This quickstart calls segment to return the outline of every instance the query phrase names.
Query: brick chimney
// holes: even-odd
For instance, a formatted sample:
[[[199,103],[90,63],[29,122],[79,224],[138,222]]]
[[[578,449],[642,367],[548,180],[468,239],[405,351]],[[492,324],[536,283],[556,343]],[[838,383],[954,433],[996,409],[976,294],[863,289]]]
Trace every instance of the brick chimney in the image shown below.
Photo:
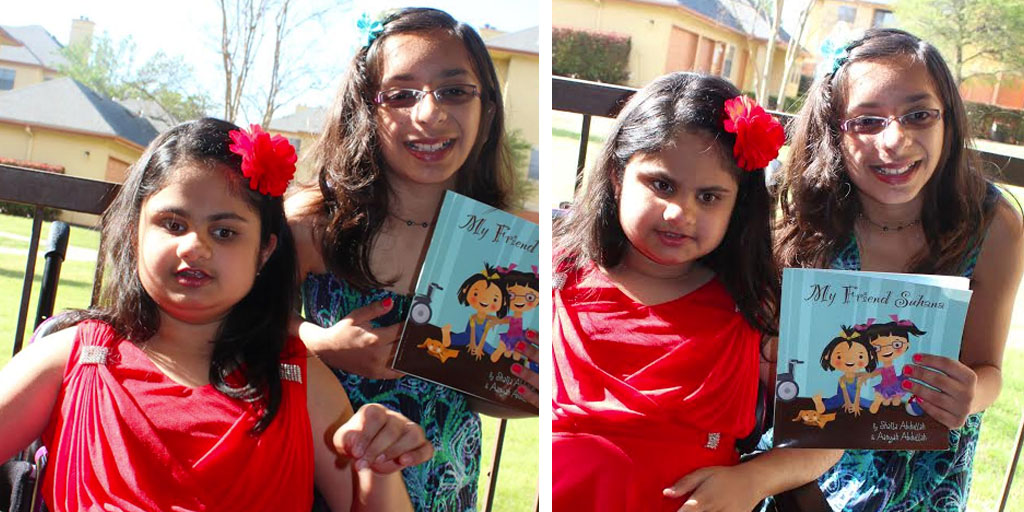
[[[88,45],[91,44],[95,23],[84,16],[72,21],[71,30],[69,40],[69,46],[81,43]]]

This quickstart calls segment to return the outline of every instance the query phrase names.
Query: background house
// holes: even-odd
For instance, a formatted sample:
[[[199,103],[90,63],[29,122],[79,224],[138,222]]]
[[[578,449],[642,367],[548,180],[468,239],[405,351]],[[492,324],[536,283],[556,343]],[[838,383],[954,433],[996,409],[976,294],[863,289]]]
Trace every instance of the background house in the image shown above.
[[[745,91],[754,91],[755,77],[763,67],[772,23],[764,14],[757,12],[747,0],[552,0],[552,26],[557,27],[629,35],[631,46],[628,65],[629,79],[624,85],[640,88],[661,75],[674,71],[700,71],[719,75],[729,80]],[[774,49],[773,64],[768,89],[773,92],[779,90],[789,34],[780,29]],[[797,80],[792,80],[792,86],[787,85],[787,94],[795,93]]]
[[[60,76],[57,69],[64,59],[60,52],[62,47],[53,36],[40,26],[11,27],[0,26],[4,35],[0,35],[0,158],[9,163],[103,181],[122,182],[128,166],[137,160],[151,140],[168,125],[156,121],[161,115],[150,102],[128,101],[122,104],[109,99],[70,78]],[[73,21],[70,40],[74,42],[88,40],[92,34],[93,22],[81,19]],[[61,214],[62,220],[92,227],[99,219],[90,215],[66,212]],[[10,77],[7,88],[3,87],[5,76]]]

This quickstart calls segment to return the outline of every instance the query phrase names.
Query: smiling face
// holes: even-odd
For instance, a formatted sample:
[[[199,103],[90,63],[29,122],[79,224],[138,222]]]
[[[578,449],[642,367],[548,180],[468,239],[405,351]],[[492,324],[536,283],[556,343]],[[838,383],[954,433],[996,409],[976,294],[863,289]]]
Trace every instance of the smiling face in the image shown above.
[[[866,368],[869,363],[869,355],[866,348],[861,343],[847,342],[842,342],[837,344],[830,355],[829,361],[832,367],[848,375],[858,372]]]
[[[165,179],[167,185],[144,200],[141,206],[138,242],[138,272],[143,287],[159,308],[162,314],[187,323],[202,324],[221,320],[251,289],[258,269],[273,251],[277,239],[272,237],[266,248],[260,249],[260,220],[257,213],[233,187],[244,186],[229,182],[228,171],[185,165],[170,172]]]
[[[476,310],[478,315],[495,314],[500,310],[503,303],[503,296],[501,291],[496,283],[484,280],[479,280],[471,285],[468,290],[466,296],[466,301],[469,306]]]
[[[383,157],[387,165],[389,179],[419,184],[441,184],[447,186],[452,183],[456,172],[466,161],[477,139],[483,110],[480,98],[476,97],[464,103],[443,105],[431,94],[426,94],[413,106],[406,108],[394,108],[382,105],[376,106],[377,128]],[[432,91],[445,86],[464,84],[473,85],[480,89],[480,81],[474,72],[469,53],[463,43],[451,35],[440,31],[391,35],[382,41],[382,65],[380,91],[398,88]]]
[[[892,122],[878,134],[859,134],[847,131],[842,134],[842,150],[848,174],[859,193],[862,201],[890,205],[903,204],[921,200],[919,194],[936,170],[942,152],[944,135],[941,102],[925,65],[907,58],[859,61],[849,64],[846,73],[845,89],[847,99],[845,109],[841,110],[844,120],[862,116],[898,117],[925,109],[937,109],[941,112],[938,121],[925,128],[913,128],[898,122]]]
[[[879,336],[870,342],[876,351],[878,360],[888,365],[908,351],[910,346],[909,339],[895,335]]]
[[[509,311],[516,313],[518,317],[524,312],[534,309],[538,303],[538,292],[527,286],[521,285],[513,285],[508,287],[509,301]]]
[[[620,224],[630,244],[626,261],[637,261],[667,269],[685,270],[697,259],[712,252],[724,238],[738,193],[738,184],[731,165],[725,161],[712,137],[701,133],[682,132],[674,145],[654,154],[636,153],[626,164],[621,182],[616,184]]]

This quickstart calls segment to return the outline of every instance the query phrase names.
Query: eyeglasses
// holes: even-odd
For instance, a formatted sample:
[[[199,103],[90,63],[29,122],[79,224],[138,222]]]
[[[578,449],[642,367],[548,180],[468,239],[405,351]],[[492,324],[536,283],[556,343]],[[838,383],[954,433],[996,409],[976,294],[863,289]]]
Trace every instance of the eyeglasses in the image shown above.
[[[509,293],[510,300],[515,300],[516,298],[520,298],[524,299],[528,302],[534,302],[537,298],[536,294],[531,293],[519,294],[513,293]]]
[[[872,135],[880,133],[889,126],[890,122],[897,121],[906,129],[925,129],[934,125],[941,117],[941,111],[937,109],[923,109],[900,116],[881,117],[877,116],[860,116],[842,121],[841,130],[857,134]]]
[[[430,92],[439,104],[447,106],[454,106],[466,104],[475,97],[479,96],[478,86],[470,84],[454,84],[444,86],[431,90],[425,90],[406,88],[393,88],[378,92],[374,100],[376,104],[395,109],[407,109],[415,106]]]
[[[875,348],[876,351],[880,351],[885,348],[890,347],[896,350],[898,350],[904,347],[905,343],[901,341],[897,340],[887,345],[876,345]]]

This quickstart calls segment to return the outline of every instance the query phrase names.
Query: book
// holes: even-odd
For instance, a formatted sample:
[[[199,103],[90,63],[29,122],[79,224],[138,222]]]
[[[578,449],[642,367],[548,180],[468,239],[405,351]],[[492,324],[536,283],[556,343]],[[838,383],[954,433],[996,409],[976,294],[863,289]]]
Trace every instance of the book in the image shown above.
[[[458,390],[501,407],[536,415],[539,410],[515,393],[524,382],[516,376],[514,364],[538,371],[536,362],[521,359],[514,349],[518,343],[537,344],[539,290],[538,265],[539,225],[448,190],[445,196],[419,277],[410,310],[392,365],[396,370]]]
[[[903,386],[905,380],[915,381],[920,372],[939,370],[917,366],[910,376],[905,370],[916,354],[928,353],[958,359],[970,296],[969,281],[964,277],[870,272],[786,268],[783,273],[774,421],[774,446],[779,447],[903,450],[943,450],[949,448],[949,429],[925,413]]]

